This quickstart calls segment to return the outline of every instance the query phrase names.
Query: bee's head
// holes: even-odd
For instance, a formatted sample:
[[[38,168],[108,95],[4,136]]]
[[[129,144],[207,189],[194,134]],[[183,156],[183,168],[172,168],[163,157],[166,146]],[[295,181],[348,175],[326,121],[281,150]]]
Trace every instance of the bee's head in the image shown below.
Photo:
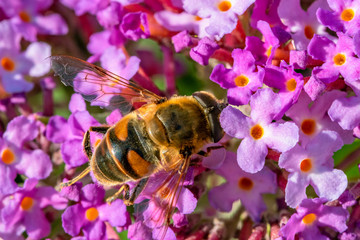
[[[201,92],[196,92],[191,95],[199,102],[199,103],[203,108],[206,116],[208,120],[210,127],[212,140],[213,142],[217,142],[223,137],[224,133],[222,128],[220,124],[220,120],[219,119],[221,111],[228,105],[228,103],[217,100],[216,97],[209,93],[208,92],[200,91]]]

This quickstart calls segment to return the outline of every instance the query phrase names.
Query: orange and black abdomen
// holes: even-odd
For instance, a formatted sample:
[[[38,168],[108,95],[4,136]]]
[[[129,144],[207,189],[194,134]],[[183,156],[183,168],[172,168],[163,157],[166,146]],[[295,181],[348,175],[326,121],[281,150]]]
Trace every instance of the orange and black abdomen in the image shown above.
[[[145,122],[134,114],[130,114],[126,116],[114,126],[109,129],[101,142],[96,149],[91,164],[93,164],[94,174],[100,182],[113,185],[122,183],[127,181],[140,179],[148,176],[152,174],[159,162],[159,152],[146,131]]]

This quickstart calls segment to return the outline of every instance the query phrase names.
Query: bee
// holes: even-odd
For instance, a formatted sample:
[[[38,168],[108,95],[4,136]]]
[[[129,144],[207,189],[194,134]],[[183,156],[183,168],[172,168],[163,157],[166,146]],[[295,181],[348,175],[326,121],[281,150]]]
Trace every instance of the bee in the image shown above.
[[[83,142],[84,150],[89,160],[89,166],[79,175],[70,181],[62,183],[61,187],[69,186],[85,176],[91,171],[100,184],[107,186],[121,186],[119,190],[106,201],[110,202],[121,196],[127,205],[132,205],[146,185],[150,176],[160,171],[165,171],[168,175],[165,182],[158,188],[157,192],[164,194],[168,204],[164,212],[167,225],[173,212],[193,154],[199,153],[205,144],[218,141],[223,137],[224,133],[220,125],[219,116],[222,110],[227,104],[216,99],[212,94],[202,91],[196,92],[189,96],[174,96],[168,99],[160,96],[140,86],[133,82],[97,66],[70,56],[50,56],[52,68],[64,84],[73,87],[76,92],[81,94],[85,100],[90,101],[92,105],[97,105],[111,109],[119,109],[124,112],[129,111],[136,102],[144,102],[142,106],[126,115],[113,126],[93,126],[85,133]],[[92,131],[104,134],[100,143],[93,149],[90,142],[90,135]],[[128,183],[132,181],[137,183],[131,192]]]

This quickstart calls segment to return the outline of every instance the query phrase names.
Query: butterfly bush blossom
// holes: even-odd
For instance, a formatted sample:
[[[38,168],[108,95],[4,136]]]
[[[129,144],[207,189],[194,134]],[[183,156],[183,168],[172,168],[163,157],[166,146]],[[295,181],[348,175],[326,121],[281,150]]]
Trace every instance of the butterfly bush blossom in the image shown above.
[[[360,167],[359,163],[360,131],[360,2],[355,0],[317,0],[311,1],[289,0],[209,0],[205,1],[175,0],[160,1],[150,0],[59,0],[2,0],[0,7],[0,239],[131,239],[135,240],[152,239],[255,239],[287,240],[298,239],[360,239]],[[225,135],[220,141],[202,146],[201,151],[193,155],[185,175],[180,173],[181,163],[174,169],[162,169],[151,175],[148,182],[132,206],[126,206],[127,193],[122,193],[110,203],[105,202],[122,186],[101,186],[92,173],[70,186],[60,188],[59,184],[75,177],[89,165],[89,159],[84,151],[83,138],[91,126],[112,126],[128,113],[144,105],[144,90],[138,89],[138,85],[164,98],[174,95],[188,95],[201,90],[212,92],[225,106],[220,115],[220,123]],[[101,67],[105,70],[69,59],[64,65],[51,65],[61,76],[53,76],[49,59],[51,55],[71,55]],[[91,132],[89,149],[95,150],[104,134]],[[137,190],[137,181],[129,181],[130,193]],[[207,107],[205,114],[213,110]]]

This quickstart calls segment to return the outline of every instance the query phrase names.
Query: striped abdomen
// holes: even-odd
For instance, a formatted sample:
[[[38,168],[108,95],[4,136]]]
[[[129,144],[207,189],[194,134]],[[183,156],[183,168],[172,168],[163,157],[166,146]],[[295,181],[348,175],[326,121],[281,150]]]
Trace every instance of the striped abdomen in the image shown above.
[[[93,171],[95,176],[101,183],[109,185],[116,185],[131,180],[136,180],[151,175],[154,171],[159,161],[159,154],[156,147],[149,137],[145,127],[145,122],[134,114],[128,114],[114,126],[109,129],[101,142],[96,149],[93,158],[91,162]]]

